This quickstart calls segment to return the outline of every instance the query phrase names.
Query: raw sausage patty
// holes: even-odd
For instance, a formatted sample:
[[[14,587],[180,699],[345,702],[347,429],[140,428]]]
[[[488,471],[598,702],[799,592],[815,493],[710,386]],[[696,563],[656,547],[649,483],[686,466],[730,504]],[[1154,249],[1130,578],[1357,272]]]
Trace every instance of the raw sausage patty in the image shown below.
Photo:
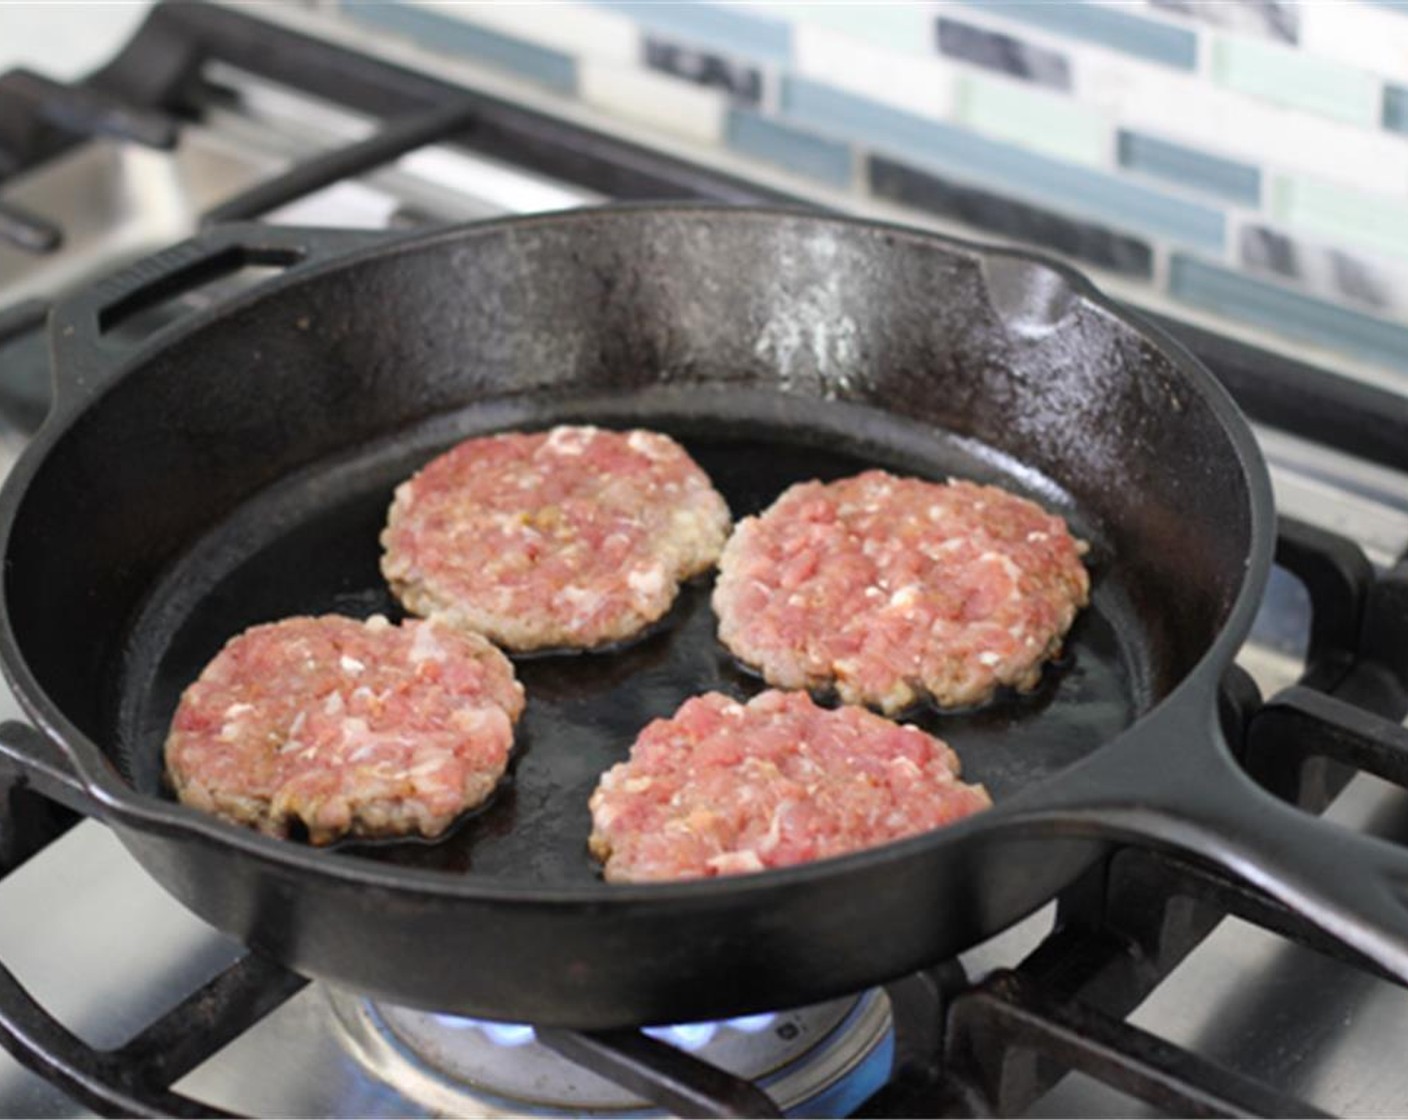
[[[485,801],[504,772],[525,698],[506,657],[485,640],[430,621],[409,620],[398,628],[379,615],[362,622],[341,616],[300,617],[253,627],[228,642],[181,697],[166,745],[167,772],[182,802],[277,836],[288,836],[294,822],[301,821],[314,845],[344,837],[437,836],[461,813]]]
[[[630,759],[606,771],[590,801],[593,823],[589,847],[605,863],[604,876],[611,881],[652,881],[754,872],[860,850],[945,825],[991,805],[985,789],[958,781],[959,759],[945,743],[913,727],[900,725],[858,708],[823,709],[805,693],[769,690],[744,705],[716,692],[689,699],[672,718],[651,722],[633,744]]]
[[[397,489],[383,537],[382,571],[401,602],[415,614],[440,617],[517,652],[554,647],[589,647],[627,638],[664,615],[677,595],[679,582],[713,566],[730,528],[729,510],[704,473],[672,438],[648,431],[613,432],[586,426],[561,426],[546,432],[506,434],[470,439],[437,458]]]
[[[1025,690],[1036,687],[1044,660],[1057,656],[1078,609],[1088,602],[1089,578],[1081,559],[1086,545],[1072,537],[1062,519],[1000,488],[961,481],[939,484],[875,470],[827,484],[811,482],[791,486],[763,515],[742,520],[723,551],[713,603],[723,644],[775,686],[808,689],[833,687],[842,700],[894,713],[927,696],[943,707],[977,704],[1005,685]]]

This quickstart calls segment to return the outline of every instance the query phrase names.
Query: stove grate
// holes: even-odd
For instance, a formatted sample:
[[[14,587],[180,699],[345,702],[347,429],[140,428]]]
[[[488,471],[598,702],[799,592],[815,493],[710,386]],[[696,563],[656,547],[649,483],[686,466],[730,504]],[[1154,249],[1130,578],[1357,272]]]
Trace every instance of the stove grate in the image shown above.
[[[1313,1115],[1314,1109],[1132,1026],[1123,1020],[1228,915],[1363,968],[1359,956],[1247,885],[1165,852],[1122,847],[1060,899],[1055,929],[1020,965],[973,984],[955,961],[886,986],[894,1016],[895,1058],[891,1080],[861,1108],[865,1116],[1017,1114],[1075,1068],[1177,1115]],[[371,139],[314,159],[206,217],[252,216],[425,143],[453,136],[478,151],[622,199],[685,197],[741,202],[794,201],[750,184],[289,31],[270,49],[270,26],[238,11],[175,4],[160,6],[125,53],[76,91],[34,85],[30,76],[0,78],[0,176],[47,156],[79,135],[114,131],[138,142],[162,144],[192,106],[193,81],[203,63],[216,60],[374,115],[386,123]],[[1251,773],[1279,797],[1319,813],[1358,768],[1408,786],[1408,734],[1394,723],[1408,710],[1408,565],[1378,576],[1356,544],[1283,517],[1276,560],[1308,587],[1314,611],[1303,683],[1265,703],[1243,673],[1226,681],[1223,715]],[[224,1115],[172,1091],[171,1085],[298,992],[307,980],[264,959],[249,955],[115,1051],[94,1050],[56,1021],[0,966],[0,1042],[22,1062],[101,1112],[125,1115]],[[1404,468],[1408,406],[1403,399],[1169,320],[1158,321],[1212,367],[1252,417],[1386,465]],[[763,1115],[776,1110],[760,1089],[634,1030],[582,1033],[543,1029],[543,1042],[603,1076],[685,1115]],[[57,825],[28,793],[0,773],[0,804],[25,810],[0,812],[0,872],[51,839]],[[35,331],[46,309],[36,301],[0,315],[0,347]]]
[[[582,1032],[554,1029],[537,1029],[537,1040],[562,1056],[681,1117],[776,1117],[782,1115],[769,1096],[755,1084],[726,1072],[705,1061],[634,1029]]]
[[[1162,851],[1128,846],[1115,850],[1059,899],[1054,930],[1016,969],[996,972],[974,984],[955,961],[887,985],[895,1025],[892,1077],[861,1109],[866,1116],[1020,1114],[1071,1070],[1078,1070],[1163,1110],[1180,1115],[1316,1115],[1314,1109],[1123,1021],[1225,917],[1234,916],[1298,944],[1365,969],[1365,961],[1282,904],[1200,863]],[[1299,684],[1263,703],[1249,677],[1234,668],[1223,689],[1223,716],[1229,738],[1251,773],[1281,797],[1318,813],[1358,768],[1408,786],[1408,732],[1394,722],[1408,706],[1408,645],[1395,639],[1408,625],[1408,562],[1378,577],[1354,544],[1285,519],[1277,557],[1311,591],[1312,623],[1305,678],[1335,689],[1337,696]],[[116,1051],[93,1051],[31,999],[11,974],[0,968],[0,1040],[18,1059],[101,1111],[137,1115],[221,1115],[172,1091],[170,1086],[298,991],[307,981],[279,966],[249,955]],[[682,1116],[770,1115],[778,1111],[762,1089],[634,1029],[586,1033],[544,1028],[538,1037],[559,1054]]]
[[[170,1086],[277,1008],[308,983],[306,978],[252,953],[236,962],[119,1048],[98,1051],[68,1030],[32,999],[12,973],[0,965],[0,1044],[23,1065],[63,1088],[65,1092],[102,1115],[141,1117],[223,1117],[231,1114],[173,1092]]]

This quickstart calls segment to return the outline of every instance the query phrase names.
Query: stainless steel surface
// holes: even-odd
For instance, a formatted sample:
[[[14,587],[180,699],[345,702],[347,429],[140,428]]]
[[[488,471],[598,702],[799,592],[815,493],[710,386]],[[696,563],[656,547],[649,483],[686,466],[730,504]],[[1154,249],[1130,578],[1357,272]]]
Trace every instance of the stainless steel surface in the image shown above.
[[[191,128],[175,151],[165,152],[105,139],[82,145],[37,170],[7,182],[0,197],[57,224],[64,230],[64,246],[56,253],[35,256],[0,243],[0,274],[5,305],[29,297],[53,298],[88,279],[190,236],[202,211],[279,169],[280,163],[226,142],[207,130]]]
[[[364,138],[373,129],[373,121],[314,99],[284,91],[228,67],[213,66],[209,75],[232,94],[232,107],[212,110],[199,125],[186,125],[179,145],[168,153],[104,138],[78,147],[34,171],[7,181],[0,189],[0,199],[55,223],[65,232],[63,246],[55,253],[35,255],[0,242],[0,307],[31,297],[53,298],[195,233],[202,213],[316,152]],[[277,210],[268,219],[286,224],[381,228],[403,219],[419,222],[467,221],[505,214],[561,209],[602,200],[599,195],[485,158],[439,145],[415,151],[359,179],[340,183]]]
[[[0,881],[0,957],[39,1001],[83,1039],[96,1046],[116,1046],[241,955],[241,948],[188,914],[148,878],[107,830],[89,821]],[[7,1116],[69,1116],[86,1114],[56,1090],[20,1068],[8,1056],[0,1054],[0,1114]]]
[[[1372,561],[1385,568],[1408,550],[1408,475],[1361,460],[1270,428],[1256,428],[1257,439],[1270,466],[1278,511],[1312,522],[1358,542]]]

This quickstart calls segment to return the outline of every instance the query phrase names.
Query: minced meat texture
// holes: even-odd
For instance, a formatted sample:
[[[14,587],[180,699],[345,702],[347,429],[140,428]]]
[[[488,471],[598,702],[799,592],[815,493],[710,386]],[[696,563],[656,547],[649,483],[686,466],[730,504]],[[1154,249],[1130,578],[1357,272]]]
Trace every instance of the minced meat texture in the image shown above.
[[[713,566],[728,534],[731,519],[726,504],[684,449],[667,435],[641,430],[614,432],[588,426],[560,426],[544,432],[503,434],[467,440],[437,458],[397,489],[383,537],[382,571],[406,609],[485,635],[506,649],[586,648],[627,639],[664,615],[676,597],[680,582]]]
[[[990,806],[985,789],[958,781],[959,759],[946,744],[914,727],[901,725],[859,708],[823,709],[805,693],[769,690],[744,705],[716,692],[689,699],[671,718],[651,722],[635,741],[628,760],[606,771],[590,800],[593,825],[589,849],[604,862],[604,877],[619,882],[673,880],[755,872],[848,853],[938,828]]]
[[[253,627],[228,642],[181,697],[165,747],[167,772],[181,802],[275,836],[288,837],[299,821],[314,845],[346,837],[438,836],[464,811],[485,801],[504,773],[513,742],[513,725],[524,707],[523,692],[507,659],[487,641],[431,621],[412,620],[396,627],[379,615],[364,622],[338,616],[294,618]]]
[[[960,480],[941,484],[874,470],[830,483],[810,482],[792,486],[764,514],[741,521],[724,549],[713,600],[721,641],[743,662],[760,670],[768,683],[785,688],[832,689],[844,701],[895,713],[924,698],[950,708],[981,703],[1003,685],[1026,691],[1037,685],[1044,662],[1058,655],[1078,610],[1088,603],[1089,577],[1081,558],[1086,550],[1060,517],[1000,488]]]

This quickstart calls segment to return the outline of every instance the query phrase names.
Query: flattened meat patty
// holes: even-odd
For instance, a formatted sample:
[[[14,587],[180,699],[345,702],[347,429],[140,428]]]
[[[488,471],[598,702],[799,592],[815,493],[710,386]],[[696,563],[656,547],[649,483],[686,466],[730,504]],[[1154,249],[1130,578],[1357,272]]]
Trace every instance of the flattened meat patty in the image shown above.
[[[1000,488],[961,481],[939,484],[875,470],[827,484],[811,482],[791,486],[763,515],[742,520],[723,551],[713,602],[723,644],[775,686],[804,689],[833,687],[842,700],[893,713],[926,696],[942,706],[971,705],[989,698],[1000,685],[1035,688],[1044,661],[1057,655],[1078,610],[1088,603],[1089,578],[1081,558],[1086,549],[1060,518]]]
[[[664,615],[676,597],[680,581],[710,568],[717,559],[731,524],[728,508],[704,473],[672,438],[648,431],[613,432],[586,426],[561,426],[546,432],[503,434],[469,440],[444,453],[397,489],[383,537],[382,571],[401,602],[416,615],[437,616],[517,652],[554,647],[590,647],[627,638]]]
[[[985,789],[958,781],[959,759],[946,744],[916,728],[897,724],[860,708],[823,709],[805,693],[770,690],[744,705],[715,692],[687,700],[673,717],[649,723],[632,747],[630,759],[606,771],[590,801],[594,829],[588,842],[610,881],[656,881],[754,872],[852,852],[943,826],[991,805]]]
[[[182,802],[276,836],[288,836],[294,821],[301,821],[314,845],[344,837],[437,836],[462,812],[485,801],[504,772],[525,696],[506,657],[482,638],[429,621],[410,620],[399,627],[376,615],[364,622],[338,616],[300,617],[253,627],[228,642],[181,697],[166,744],[167,772]]]

